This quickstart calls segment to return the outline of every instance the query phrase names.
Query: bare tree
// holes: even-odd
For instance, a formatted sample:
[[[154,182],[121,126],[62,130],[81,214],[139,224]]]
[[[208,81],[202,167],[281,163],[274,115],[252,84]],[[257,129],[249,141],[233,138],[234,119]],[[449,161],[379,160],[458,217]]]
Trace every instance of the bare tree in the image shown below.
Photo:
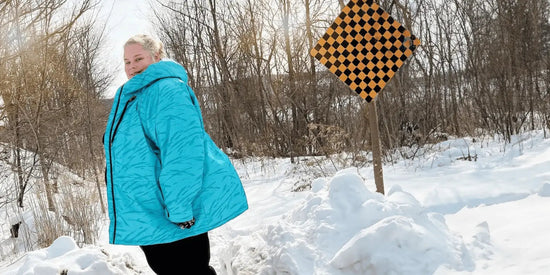
[[[231,147],[234,156],[257,154],[295,158],[300,155],[326,155],[331,152],[370,150],[368,124],[365,104],[351,91],[309,55],[309,51],[340,11],[345,1],[331,2],[310,0],[250,1],[187,1],[180,3],[158,0],[163,7],[157,14],[158,28],[171,54],[189,70],[191,83],[203,105],[206,124],[215,140],[225,147]],[[376,2],[420,39],[422,44],[388,84],[377,100],[383,149],[387,151],[403,147],[418,147],[455,135],[501,134],[508,141],[513,135],[528,129],[548,128],[549,81],[545,76],[548,70],[550,46],[549,5],[547,1],[492,1],[381,0]],[[336,143],[325,138],[330,129],[341,129],[342,143]],[[410,150],[402,150],[405,157],[416,157]]]
[[[85,134],[74,129],[83,124],[82,119],[92,120],[97,115],[85,115],[74,109],[80,107],[85,108],[93,105],[91,96],[99,106],[99,95],[109,82],[104,73],[93,76],[97,61],[91,60],[87,67],[74,65],[87,59],[72,59],[70,53],[79,49],[77,33],[91,33],[91,29],[81,28],[78,23],[93,6],[92,1],[82,1],[70,11],[70,15],[60,22],[58,12],[67,12],[66,1],[55,1],[51,0],[39,3],[34,1],[9,1],[1,6],[0,11],[5,13],[1,18],[8,18],[0,24],[0,35],[6,37],[12,35],[14,39],[6,39],[13,42],[2,45],[0,59],[4,60],[2,70],[6,72],[0,92],[5,104],[5,137],[13,147],[13,163],[17,176],[18,194],[17,199],[19,206],[23,208],[23,197],[34,171],[40,171],[50,210],[55,210],[53,194],[56,190],[54,163],[60,163],[75,169],[74,157],[84,157],[76,151],[82,149],[82,138]],[[32,152],[34,161],[29,162],[22,152]],[[89,48],[84,52],[97,59],[98,54]],[[96,165],[100,159],[95,152],[91,157]],[[89,127],[85,130],[91,140],[91,131],[100,131]],[[88,80],[74,78],[83,76],[82,71],[88,75]],[[80,104],[83,98],[88,99],[87,104]],[[100,146],[94,145],[94,151],[98,150]],[[92,150],[90,143],[87,149]],[[89,79],[94,79],[92,84]],[[94,47],[98,45],[88,45]]]

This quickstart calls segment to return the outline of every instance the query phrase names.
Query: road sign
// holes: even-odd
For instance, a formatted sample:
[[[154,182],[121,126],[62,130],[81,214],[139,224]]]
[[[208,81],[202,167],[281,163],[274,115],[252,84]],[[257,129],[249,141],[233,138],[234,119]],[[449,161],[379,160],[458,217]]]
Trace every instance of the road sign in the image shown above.
[[[378,5],[374,1],[352,0],[342,10],[340,14],[311,51],[311,54],[341,80],[368,102],[372,101],[376,96],[382,90],[403,64],[406,59],[411,56],[416,48],[420,45],[420,41]]]

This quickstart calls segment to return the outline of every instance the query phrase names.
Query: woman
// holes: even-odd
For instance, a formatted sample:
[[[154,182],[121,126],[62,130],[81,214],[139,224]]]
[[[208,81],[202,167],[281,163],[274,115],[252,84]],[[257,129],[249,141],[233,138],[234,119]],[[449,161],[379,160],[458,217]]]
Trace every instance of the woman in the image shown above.
[[[197,99],[188,84],[186,71],[180,64],[170,61],[160,61],[165,55],[162,43],[146,35],[138,35],[129,39],[124,46],[125,71],[129,80],[117,91],[107,125],[104,140],[106,163],[106,179],[109,207],[110,229],[110,244],[140,245],[151,268],[158,274],[187,274],[185,270],[193,270],[191,274],[216,274],[209,265],[210,251],[207,232],[238,216],[248,208],[245,194],[239,178],[229,159],[214,143],[204,129],[202,117]]]

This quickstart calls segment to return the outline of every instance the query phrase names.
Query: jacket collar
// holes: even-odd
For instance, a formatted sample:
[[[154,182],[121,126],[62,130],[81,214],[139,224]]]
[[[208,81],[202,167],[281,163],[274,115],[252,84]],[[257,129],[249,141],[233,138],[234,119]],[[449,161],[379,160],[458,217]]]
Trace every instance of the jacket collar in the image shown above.
[[[187,83],[188,79],[187,74],[184,68],[179,64],[173,61],[166,60],[168,61],[160,61],[152,64],[148,66],[146,70],[130,79],[124,84],[124,88],[122,92],[125,95],[129,95],[138,91],[156,81],[162,78],[174,77],[179,79],[186,83]]]

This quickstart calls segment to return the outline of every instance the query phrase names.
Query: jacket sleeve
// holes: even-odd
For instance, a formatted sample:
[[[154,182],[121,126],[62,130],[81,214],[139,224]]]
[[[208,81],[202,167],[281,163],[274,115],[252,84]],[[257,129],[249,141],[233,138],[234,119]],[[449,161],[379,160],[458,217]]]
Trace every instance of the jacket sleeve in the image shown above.
[[[203,166],[205,154],[204,141],[204,132],[201,115],[198,107],[191,96],[192,90],[186,83],[173,79],[159,81],[158,85],[151,86],[147,92],[147,105],[145,112],[141,118],[144,131],[155,148],[160,161],[159,186],[161,190],[169,220],[175,223],[187,221],[193,219],[193,202],[201,189],[203,177]]]

